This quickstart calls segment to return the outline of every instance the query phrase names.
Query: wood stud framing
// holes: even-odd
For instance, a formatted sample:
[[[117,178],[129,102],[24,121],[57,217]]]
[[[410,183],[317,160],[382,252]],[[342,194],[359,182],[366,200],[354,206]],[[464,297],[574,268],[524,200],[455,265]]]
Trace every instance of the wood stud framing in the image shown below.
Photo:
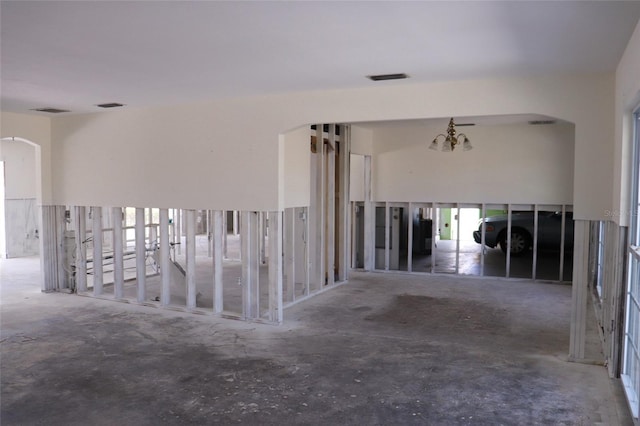
[[[93,296],[101,296],[103,292],[103,244],[102,207],[92,207],[92,229],[93,251]]]

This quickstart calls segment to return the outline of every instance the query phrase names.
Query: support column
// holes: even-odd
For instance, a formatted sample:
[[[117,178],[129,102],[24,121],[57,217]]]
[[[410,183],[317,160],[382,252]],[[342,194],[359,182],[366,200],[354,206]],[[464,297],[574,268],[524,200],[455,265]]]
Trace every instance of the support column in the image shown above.
[[[146,251],[145,228],[145,219],[144,208],[136,208],[135,233],[136,263],[137,298],[138,303],[143,303],[146,299]]]
[[[407,216],[409,219],[408,228],[407,251],[407,271],[412,273],[413,267],[412,265],[413,261],[413,241],[414,235],[413,237],[414,209],[412,203],[408,203],[408,212]]]
[[[120,299],[124,297],[124,275],[123,252],[123,233],[122,218],[123,220],[122,208],[116,207],[112,209],[113,229],[114,268],[114,296],[116,299]]]
[[[103,244],[102,209],[101,207],[92,207],[92,228],[93,250],[93,292],[94,296],[100,296],[103,292],[103,257],[102,248]]]
[[[283,237],[282,220],[282,212],[268,212],[269,228],[269,293],[268,298],[269,312],[269,320],[281,324],[283,321],[283,268],[282,254],[283,248],[282,243]]]
[[[196,309],[196,283],[195,279],[196,259],[196,229],[195,231],[196,214],[196,210],[186,210],[186,277],[186,305],[187,309]],[[210,232],[209,222],[207,222],[207,233]],[[209,215],[209,212],[207,209],[206,213],[207,219]]]
[[[584,359],[585,355],[586,328],[587,316],[587,304],[589,291],[588,284],[589,250],[589,221],[583,220],[574,220],[574,251],[573,274],[572,297],[572,304],[570,330],[570,338],[569,361],[576,361]]]
[[[75,237],[76,252],[75,261],[75,269],[76,291],[79,292],[87,292],[87,276],[86,253],[86,210],[84,206],[77,206],[74,208],[75,224],[76,224]]]
[[[364,210],[364,267],[365,271],[371,271],[375,269],[375,213],[371,195],[372,194],[371,185],[372,184],[371,175],[372,159],[370,155],[364,155]]]
[[[214,313],[219,314],[223,312],[223,259],[224,255],[223,242],[223,237],[226,236],[226,230],[224,217],[225,213],[224,211],[213,211],[213,285],[214,289],[213,294],[213,307]]]
[[[159,256],[160,262],[161,288],[161,302],[162,306],[168,306],[170,303],[170,267],[169,263],[170,261],[169,254],[170,248],[168,230],[168,211],[165,207],[159,210],[160,228],[159,232],[160,246]]]

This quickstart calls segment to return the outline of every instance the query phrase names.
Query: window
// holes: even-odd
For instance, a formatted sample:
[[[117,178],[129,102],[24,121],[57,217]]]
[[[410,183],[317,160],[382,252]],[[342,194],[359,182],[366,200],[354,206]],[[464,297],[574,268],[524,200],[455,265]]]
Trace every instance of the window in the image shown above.
[[[622,373],[622,379],[633,416],[637,418],[639,410],[640,378],[640,192],[640,109],[634,113],[634,134],[631,197],[631,210],[629,232],[628,259],[628,278],[626,298],[626,313],[624,343],[624,355]]]

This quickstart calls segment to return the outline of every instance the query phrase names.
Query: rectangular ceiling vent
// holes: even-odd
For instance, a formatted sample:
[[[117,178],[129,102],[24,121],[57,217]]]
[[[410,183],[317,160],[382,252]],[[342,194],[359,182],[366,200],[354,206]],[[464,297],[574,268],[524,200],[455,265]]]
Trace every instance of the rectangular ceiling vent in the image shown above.
[[[396,73],[395,74],[391,74],[371,75],[366,77],[370,79],[370,80],[375,81],[395,80],[408,78],[408,75],[404,73]]]
[[[124,106],[124,104],[118,103],[104,103],[102,104],[97,104],[98,107],[103,108],[111,108],[120,107]]]
[[[47,107],[48,108],[42,108],[32,109],[32,111],[45,112],[55,114],[57,113],[61,113],[70,112],[69,110],[60,109]]]
[[[531,125],[548,125],[555,124],[556,122],[556,120],[532,120],[528,122]]]

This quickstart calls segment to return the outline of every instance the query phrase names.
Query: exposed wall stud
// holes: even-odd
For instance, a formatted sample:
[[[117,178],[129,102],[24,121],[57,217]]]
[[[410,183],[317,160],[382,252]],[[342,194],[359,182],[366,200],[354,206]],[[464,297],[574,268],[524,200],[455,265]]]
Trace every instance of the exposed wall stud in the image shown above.
[[[196,234],[195,230],[196,214],[196,210],[185,210],[186,218],[186,275],[186,305],[187,309],[191,310],[196,308],[196,283],[195,279],[196,257]],[[209,215],[209,211],[206,211],[207,218]],[[208,240],[208,244],[210,247],[210,240]]]
[[[77,206],[74,208],[75,222],[76,226],[75,233],[76,252],[75,261],[75,272],[76,288],[77,292],[87,292],[87,276],[86,253],[86,210],[84,206]]]
[[[123,219],[122,208],[117,207],[112,208],[113,222],[113,232],[114,268],[113,272],[114,276],[114,296],[116,299],[120,299],[124,297],[124,274],[123,251],[123,230],[122,221]]]
[[[325,237],[325,275],[324,279],[326,284],[330,285],[334,284],[335,278],[335,252],[336,208],[335,204],[336,184],[336,143],[336,124],[330,124],[329,127],[326,164],[325,204],[325,222],[323,230]]]
[[[282,253],[283,249],[282,242],[283,237],[282,220],[282,212],[268,212],[269,228],[269,260],[268,273],[269,277],[268,294],[268,300],[269,320],[278,323],[282,323],[283,319],[283,270]]]
[[[587,303],[589,290],[588,283],[589,247],[589,221],[581,220],[574,220],[574,255],[573,274],[572,297],[572,306],[570,326],[570,338],[569,361],[583,360],[585,356],[586,329],[587,315]]]
[[[93,293],[95,297],[103,294],[103,240],[102,211],[102,207],[92,207],[92,228],[93,250]]]
[[[160,249],[159,253],[160,263],[161,287],[161,303],[164,307],[169,305],[171,296],[170,291],[171,276],[170,271],[170,259],[169,254],[170,250],[168,230],[168,211],[165,207],[159,210],[160,228],[159,232],[160,242]]]
[[[241,214],[241,225],[240,230],[241,234],[242,266],[242,279],[243,293],[242,302],[243,309],[242,316],[246,319],[256,319],[259,315],[259,245],[258,212],[244,211]]]
[[[136,216],[135,225],[135,239],[136,261],[137,300],[139,303],[143,303],[146,299],[146,250],[145,227],[145,213],[144,208],[136,208],[135,211]]]
[[[372,171],[372,159],[371,155],[365,155],[364,158],[364,215],[364,267],[365,271],[371,271],[375,269],[375,208],[372,202],[372,181],[371,177]]]
[[[214,313],[219,314],[223,312],[223,259],[224,255],[223,250],[223,237],[227,235],[224,216],[226,216],[226,212],[217,210],[213,212],[213,278],[214,296],[213,305]]]

